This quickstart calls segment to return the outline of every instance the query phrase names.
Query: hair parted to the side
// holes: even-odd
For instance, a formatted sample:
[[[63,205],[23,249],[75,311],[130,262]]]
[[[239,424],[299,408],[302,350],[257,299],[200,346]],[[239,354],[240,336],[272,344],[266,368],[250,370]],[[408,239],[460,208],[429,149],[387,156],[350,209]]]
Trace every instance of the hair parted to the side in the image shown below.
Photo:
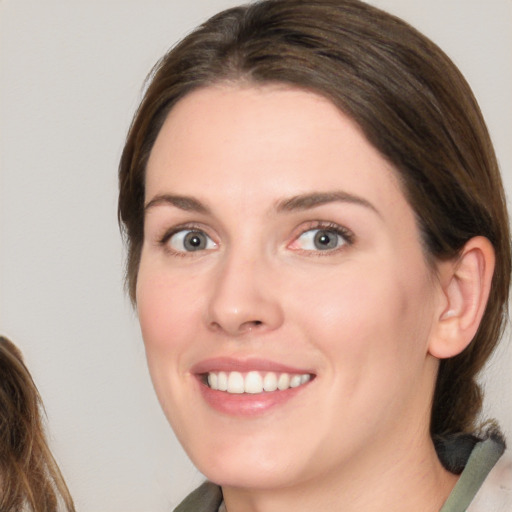
[[[402,20],[357,0],[267,0],[227,10],[211,18],[169,51],[153,70],[148,87],[130,128],[120,163],[118,215],[128,246],[127,285],[133,303],[143,239],[145,167],[155,140],[168,113],[179,100],[194,89],[225,81],[253,84],[281,83],[313,91],[331,100],[338,108],[357,122],[369,141],[394,167],[408,201],[415,212],[423,238],[425,254],[429,262],[455,257],[467,241],[476,235],[490,239],[496,254],[496,264],[489,301],[478,332],[469,347],[457,357],[441,361],[432,410],[431,431],[433,436],[472,431],[483,400],[476,378],[500,338],[506,318],[511,265],[509,226],[503,188],[495,155],[485,123],[471,89],[455,65],[436,45]]]
[[[42,402],[36,387],[18,349],[6,338],[0,336],[0,512],[56,512],[61,509],[70,512],[76,511],[73,502],[58,466],[47,444],[41,416]]]

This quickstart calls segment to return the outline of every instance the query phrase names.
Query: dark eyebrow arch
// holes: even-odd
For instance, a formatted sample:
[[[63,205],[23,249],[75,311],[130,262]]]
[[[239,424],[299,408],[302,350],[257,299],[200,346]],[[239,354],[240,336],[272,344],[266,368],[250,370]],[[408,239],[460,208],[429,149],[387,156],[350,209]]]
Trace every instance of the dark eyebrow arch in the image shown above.
[[[276,210],[279,212],[288,212],[296,210],[306,210],[326,204],[334,202],[341,202],[350,203],[362,206],[371,210],[379,216],[381,216],[380,212],[368,201],[358,196],[342,191],[334,191],[330,192],[316,192],[298,195],[279,201],[276,206]]]
[[[144,207],[145,211],[153,207],[163,205],[170,205],[182,210],[205,214],[211,213],[210,211],[206,206],[196,199],[192,197],[167,194],[162,194],[156,196],[147,203]]]

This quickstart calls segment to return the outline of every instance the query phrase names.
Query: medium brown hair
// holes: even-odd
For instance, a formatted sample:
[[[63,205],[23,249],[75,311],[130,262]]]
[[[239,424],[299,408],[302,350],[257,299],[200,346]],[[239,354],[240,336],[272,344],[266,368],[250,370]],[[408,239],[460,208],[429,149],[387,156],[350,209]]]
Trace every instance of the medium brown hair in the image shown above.
[[[0,511],[5,512],[57,512],[62,505],[67,512],[74,512],[75,509],[67,487],[57,464],[47,444],[41,417],[42,402],[36,387],[22,359],[21,352],[6,338],[0,336]]]
[[[143,239],[144,174],[149,155],[164,120],[176,102],[195,89],[224,81],[263,84],[277,82],[313,91],[329,99],[342,111],[358,123],[369,141],[394,167],[408,201],[415,212],[428,262],[455,257],[470,238],[481,235],[490,239],[496,254],[496,264],[489,301],[478,332],[469,347],[457,357],[441,361],[434,397],[431,426],[433,436],[473,430],[483,398],[475,379],[500,338],[506,316],[510,274],[509,226],[503,188],[495,155],[481,112],[469,86],[455,65],[436,45],[403,21],[357,0],[267,0],[225,11],[213,17],[189,35],[163,57],[153,70],[148,87],[129,131],[119,168],[119,218],[128,245],[127,284],[133,302]]]

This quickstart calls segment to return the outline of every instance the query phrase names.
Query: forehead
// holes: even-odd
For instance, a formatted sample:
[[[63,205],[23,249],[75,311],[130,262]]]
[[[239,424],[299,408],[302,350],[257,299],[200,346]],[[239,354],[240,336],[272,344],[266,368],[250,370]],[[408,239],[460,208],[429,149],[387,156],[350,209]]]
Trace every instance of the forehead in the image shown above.
[[[156,140],[147,166],[146,199],[158,193],[172,193],[199,196],[222,200],[235,196],[242,201],[300,194],[314,190],[329,191],[335,189],[362,196],[371,201],[387,200],[407,206],[393,168],[366,139],[357,125],[325,98],[312,92],[280,85],[262,86],[218,85],[194,91],[178,102],[168,116]]]

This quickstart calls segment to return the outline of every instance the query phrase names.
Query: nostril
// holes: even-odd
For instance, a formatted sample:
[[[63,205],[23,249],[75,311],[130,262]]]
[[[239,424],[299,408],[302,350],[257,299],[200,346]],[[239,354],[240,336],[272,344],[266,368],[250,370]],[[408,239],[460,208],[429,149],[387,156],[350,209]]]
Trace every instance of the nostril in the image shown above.
[[[263,325],[263,322],[258,320],[253,320],[255,321],[248,321],[243,323],[240,327],[239,332],[241,333],[246,332],[250,332],[254,329],[259,327]]]

